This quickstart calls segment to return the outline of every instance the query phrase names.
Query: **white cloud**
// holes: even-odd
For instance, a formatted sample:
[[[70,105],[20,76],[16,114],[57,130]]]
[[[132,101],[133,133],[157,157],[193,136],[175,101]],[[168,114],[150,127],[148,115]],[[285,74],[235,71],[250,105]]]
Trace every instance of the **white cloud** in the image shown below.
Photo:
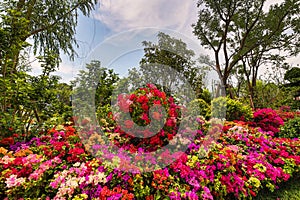
[[[186,1],[178,0],[150,0],[102,0],[96,14],[95,13],[95,18],[99,20],[103,23],[114,32],[124,31],[129,29],[145,27],[167,28],[175,30],[180,32],[186,34],[192,35],[192,31],[191,24],[196,22],[197,18],[197,9],[195,0],[184,0]]]

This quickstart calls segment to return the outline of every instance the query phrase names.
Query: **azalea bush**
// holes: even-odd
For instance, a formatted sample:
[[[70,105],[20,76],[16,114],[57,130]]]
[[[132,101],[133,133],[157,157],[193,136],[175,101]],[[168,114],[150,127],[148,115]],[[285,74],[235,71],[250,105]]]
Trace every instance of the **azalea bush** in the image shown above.
[[[172,138],[176,135],[180,121],[182,107],[176,104],[174,99],[172,96],[168,96],[165,92],[159,90],[155,85],[147,84],[146,87],[141,88],[128,95],[124,94],[119,95],[117,101],[117,109],[114,114],[117,125],[112,131],[114,133],[118,133],[121,137],[126,139],[125,142],[118,142],[118,145],[123,147],[128,146],[135,149],[142,148],[148,151],[153,151],[160,147],[167,145]]]
[[[265,131],[272,131],[273,133],[277,133],[280,131],[280,127],[285,124],[284,123],[284,122],[277,113],[276,111],[270,108],[262,108],[264,109],[259,109],[254,112],[254,116],[253,121],[255,122],[251,125],[255,127],[257,126],[261,128]]]
[[[277,110],[276,111],[276,112],[283,121],[286,122],[296,117],[300,117],[300,112],[296,112],[291,110],[291,107],[287,106],[282,106]]]

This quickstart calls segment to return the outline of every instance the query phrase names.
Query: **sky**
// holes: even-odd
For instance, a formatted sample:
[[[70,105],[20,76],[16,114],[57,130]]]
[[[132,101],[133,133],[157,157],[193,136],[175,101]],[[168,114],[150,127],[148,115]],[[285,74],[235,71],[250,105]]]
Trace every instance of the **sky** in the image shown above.
[[[77,74],[79,69],[84,69],[85,64],[94,59],[100,60],[103,66],[113,69],[122,76],[127,72],[129,68],[136,67],[143,55],[142,41],[151,41],[155,42],[157,33],[161,31],[168,33],[170,35],[181,39],[188,44],[188,48],[193,49],[197,54],[204,50],[199,46],[199,42],[193,34],[191,25],[197,21],[197,13],[196,0],[188,0],[184,1],[180,0],[153,0],[149,1],[145,0],[101,0],[98,4],[96,9],[89,18],[81,15],[80,14],[76,37],[80,46],[77,50],[78,56],[74,61],[70,61],[66,56],[62,57],[63,61],[60,66],[59,70],[56,74],[62,77],[62,82],[68,82]],[[35,61],[34,66],[33,73],[39,73],[38,63]]]
[[[74,61],[70,61],[66,56],[62,56],[62,62],[58,71],[56,74],[62,77],[62,82],[68,82],[74,78],[79,70],[85,69],[85,64],[93,60],[100,60],[103,67],[112,68],[121,76],[125,76],[129,68],[137,67],[139,62],[143,55],[143,50],[142,41],[156,41],[156,36],[159,31],[165,32],[174,37],[179,38],[188,44],[188,48],[193,49],[197,55],[204,54],[212,55],[211,53],[200,46],[200,42],[192,33],[192,29],[191,25],[197,21],[197,0],[140,0],[101,0],[90,17],[81,16],[80,14],[76,37],[80,46],[77,50],[78,56]],[[40,70],[36,61],[33,65],[33,73],[38,74]],[[268,0],[265,10],[270,4],[282,2],[281,0]],[[298,58],[293,58],[289,61],[295,64],[300,63]]]

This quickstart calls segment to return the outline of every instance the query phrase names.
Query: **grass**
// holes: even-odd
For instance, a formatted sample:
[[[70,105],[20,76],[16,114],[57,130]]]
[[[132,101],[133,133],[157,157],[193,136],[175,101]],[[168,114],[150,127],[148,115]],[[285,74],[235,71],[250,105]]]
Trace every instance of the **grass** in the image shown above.
[[[279,189],[274,191],[275,192],[271,192],[267,190],[265,190],[261,191],[254,199],[255,200],[278,200],[276,199],[285,200],[300,200],[300,175],[293,177],[288,181],[281,184]]]

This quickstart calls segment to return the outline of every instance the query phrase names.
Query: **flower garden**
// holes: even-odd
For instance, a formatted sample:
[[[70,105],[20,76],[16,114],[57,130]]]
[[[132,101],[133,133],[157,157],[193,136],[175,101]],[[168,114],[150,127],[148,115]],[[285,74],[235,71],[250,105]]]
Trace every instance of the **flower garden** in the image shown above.
[[[0,154],[0,199],[138,199],[235,199],[252,199],[262,190],[266,189],[272,191],[277,190],[280,184],[299,174],[300,166],[300,141],[298,137],[299,127],[294,134],[287,134],[292,129],[290,123],[298,122],[299,113],[283,110],[261,109],[251,112],[251,118],[247,120],[241,115],[238,119],[224,122],[222,126],[212,126],[214,118],[208,119],[198,115],[193,121],[198,130],[186,131],[193,136],[186,149],[182,150],[171,148],[175,151],[165,151],[161,154],[160,162],[166,162],[164,167],[144,171],[145,165],[140,160],[139,152],[153,152],[167,145],[175,146],[179,143],[184,143],[182,136],[177,137],[179,124],[184,122],[184,112],[174,99],[153,86],[149,85],[127,96],[119,96],[118,101],[119,112],[115,116],[108,112],[107,119],[100,119],[104,135],[98,134],[95,130],[87,126],[88,120],[80,121],[81,127],[76,125],[76,119],[72,123],[61,125],[56,125],[26,140],[16,133],[12,136],[1,140]],[[135,139],[130,132],[134,132],[134,123],[143,127],[156,120],[165,122],[163,128],[155,135],[148,129],[139,130],[143,138]],[[107,142],[135,156],[129,157],[121,153],[117,156],[104,150]],[[155,166],[157,159],[147,160]],[[162,107],[165,111],[166,117],[162,116]],[[173,158],[176,157],[172,163],[166,163]],[[115,122],[121,119],[125,124]],[[156,108],[149,111],[152,106]],[[216,132],[218,137],[214,137]]]

